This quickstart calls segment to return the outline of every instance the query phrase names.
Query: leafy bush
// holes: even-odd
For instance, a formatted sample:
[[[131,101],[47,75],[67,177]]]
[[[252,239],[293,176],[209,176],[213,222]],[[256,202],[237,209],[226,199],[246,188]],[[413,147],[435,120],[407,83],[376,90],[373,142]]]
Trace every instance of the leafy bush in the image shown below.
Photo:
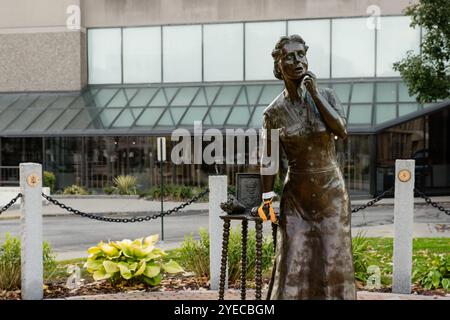
[[[200,240],[194,240],[192,234],[184,240],[178,252],[178,257],[181,265],[198,276],[205,276],[209,277],[210,273],[209,268],[209,234],[204,228],[199,230]],[[234,282],[240,278],[241,266],[242,236],[240,231],[231,230],[230,234],[228,250],[228,277],[230,282]],[[254,279],[255,273],[256,249],[256,234],[255,230],[249,230],[247,245],[247,266],[246,279]],[[273,246],[271,237],[263,239],[262,252],[262,271],[265,272],[271,268],[274,254]]]
[[[429,256],[421,263],[419,263],[413,273],[413,280],[418,283],[423,287],[428,290],[433,288],[437,289],[442,288],[448,291],[450,290],[450,254],[435,254],[430,256]]]
[[[168,185],[164,185],[163,191],[163,195],[165,200],[171,200],[180,201],[187,200],[191,198],[195,195],[203,191],[203,189],[195,187],[180,185],[166,184]],[[161,196],[161,186],[155,187],[152,187],[145,191],[140,193],[140,196],[145,197],[150,200],[160,200]],[[208,198],[205,196],[199,200],[204,200]]]
[[[108,195],[112,195],[114,193],[115,189],[111,186],[105,186],[103,189],[104,194]]]
[[[6,233],[5,240],[0,247],[0,289],[5,290],[12,290],[19,289],[21,285],[21,242],[17,237],[11,237],[10,233]],[[47,242],[43,242],[44,277],[56,267],[56,262],[50,246]]]
[[[53,172],[45,171],[43,173],[43,186],[45,187],[49,187],[51,193],[54,193],[55,188],[56,184],[56,178]]]
[[[137,193],[137,178],[133,176],[129,175],[121,175],[114,178],[113,181],[115,185],[113,188],[114,188],[115,192],[121,195],[136,195]]]
[[[64,187],[63,194],[66,195],[87,195],[89,194],[87,190],[84,187],[76,185],[72,185],[65,188]]]
[[[88,272],[93,274],[93,277],[96,281],[108,279],[113,286],[123,282],[131,284],[142,283],[146,283],[152,286],[158,285],[162,278],[162,272],[171,273],[178,273],[184,271],[178,263],[173,260],[165,262],[164,258],[167,254],[162,250],[154,247],[160,237],[157,235],[152,235],[144,239],[140,238],[133,241],[126,239],[121,241],[105,243],[101,242],[96,246],[88,249],[89,256],[84,266]]]

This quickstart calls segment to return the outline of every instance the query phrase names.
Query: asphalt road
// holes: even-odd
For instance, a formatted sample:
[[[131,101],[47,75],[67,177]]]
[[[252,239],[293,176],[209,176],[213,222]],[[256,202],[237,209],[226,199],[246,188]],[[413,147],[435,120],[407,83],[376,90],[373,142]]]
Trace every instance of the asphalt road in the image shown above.
[[[85,251],[89,247],[95,245],[100,241],[131,239],[142,237],[161,232],[161,219],[148,222],[134,223],[108,223],[75,216],[44,217],[44,239],[48,241],[56,252]],[[204,213],[164,217],[164,233],[165,239],[164,244],[174,244],[183,241],[184,237],[192,232],[196,239],[199,228],[208,228],[208,215]],[[352,215],[352,227],[387,225],[393,223],[393,207],[381,207],[370,208]],[[432,208],[415,206],[415,223],[439,223],[450,224],[450,217]],[[19,233],[20,220],[0,220],[0,238],[4,238],[4,233],[9,232],[16,237]],[[267,222],[264,226],[264,232],[270,235],[271,229]]]

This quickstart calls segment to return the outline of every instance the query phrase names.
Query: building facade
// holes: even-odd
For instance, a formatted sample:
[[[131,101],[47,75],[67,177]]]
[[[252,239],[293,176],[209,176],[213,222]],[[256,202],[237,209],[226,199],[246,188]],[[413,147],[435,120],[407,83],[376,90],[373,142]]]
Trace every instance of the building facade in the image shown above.
[[[261,127],[262,111],[283,89],[282,82],[274,79],[271,52],[280,35],[300,34],[307,43],[310,70],[317,75],[320,86],[334,88],[344,107],[349,127],[350,138],[338,143],[337,149],[347,185],[353,197],[378,193],[392,185],[395,158],[415,158],[418,185],[429,193],[446,194],[450,193],[450,160],[449,101],[423,105],[410,96],[404,83],[391,66],[409,51],[419,52],[423,30],[410,28],[410,19],[401,13],[409,1],[288,0],[278,1],[108,0],[34,0],[2,1],[0,13],[0,163],[2,184],[13,184],[17,179],[16,168],[21,161],[42,162],[45,169],[56,173],[58,189],[73,183],[99,189],[109,185],[114,177],[121,174],[135,174],[144,187],[159,184],[159,163],[156,158],[156,137],[168,137],[167,152],[169,156],[175,142],[170,141],[171,132],[178,127],[193,130],[194,121],[200,121],[204,128],[254,130]],[[219,172],[228,174],[232,183],[236,172],[258,171],[258,165],[241,164],[213,165],[204,163],[177,165],[164,163],[166,180],[179,184],[200,185],[207,183],[207,175]]]

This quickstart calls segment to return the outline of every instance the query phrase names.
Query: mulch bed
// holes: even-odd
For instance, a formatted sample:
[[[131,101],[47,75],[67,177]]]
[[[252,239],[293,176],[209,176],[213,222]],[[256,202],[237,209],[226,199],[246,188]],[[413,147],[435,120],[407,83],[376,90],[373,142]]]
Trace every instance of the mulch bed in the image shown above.
[[[44,299],[60,299],[71,296],[92,295],[109,294],[129,292],[147,292],[178,291],[209,290],[209,285],[208,278],[201,278],[193,276],[169,276],[161,281],[160,285],[153,287],[143,284],[131,286],[124,285],[112,286],[108,281],[95,282],[91,280],[85,281],[81,284],[79,288],[72,290],[66,287],[66,282],[47,283],[44,292]],[[445,296],[446,292],[442,289],[434,290],[428,290],[414,285],[412,289],[412,294],[416,294],[432,296],[433,295]],[[21,300],[21,295],[20,290],[8,291],[0,291],[0,300]],[[357,289],[366,291],[391,293],[391,287],[385,287],[375,290],[367,290],[362,283],[357,282]],[[240,289],[240,284],[239,281],[229,284],[229,288],[236,289]],[[254,282],[247,282],[247,288],[254,288]],[[264,278],[263,287],[267,287],[269,280]]]

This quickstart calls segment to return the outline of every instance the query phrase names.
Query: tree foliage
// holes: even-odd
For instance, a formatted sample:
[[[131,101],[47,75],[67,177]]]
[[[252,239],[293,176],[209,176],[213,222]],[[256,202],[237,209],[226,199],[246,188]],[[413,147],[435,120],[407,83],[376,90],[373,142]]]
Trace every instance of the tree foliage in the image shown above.
[[[412,17],[411,27],[422,27],[422,33],[421,54],[415,54],[408,50],[406,58],[394,63],[394,70],[399,71],[402,77],[405,81],[408,87],[410,95],[417,95],[418,102],[425,103],[435,101],[439,99],[445,99],[450,98],[450,7],[449,0],[422,0],[405,8],[405,14]]]

